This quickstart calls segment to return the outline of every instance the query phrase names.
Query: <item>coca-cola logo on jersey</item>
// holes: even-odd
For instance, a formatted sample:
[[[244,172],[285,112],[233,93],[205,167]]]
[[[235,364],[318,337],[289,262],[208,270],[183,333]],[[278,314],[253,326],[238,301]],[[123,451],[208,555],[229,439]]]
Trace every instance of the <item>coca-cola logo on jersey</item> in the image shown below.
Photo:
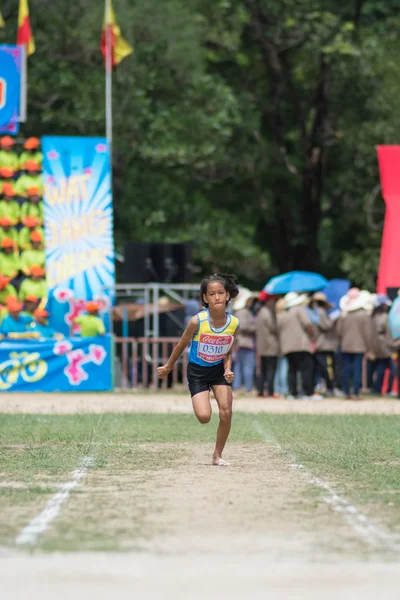
[[[231,343],[232,337],[230,336],[218,336],[220,337],[209,335],[204,335],[204,334],[200,336],[200,338],[201,342],[205,344],[218,345],[222,346],[227,345]]]

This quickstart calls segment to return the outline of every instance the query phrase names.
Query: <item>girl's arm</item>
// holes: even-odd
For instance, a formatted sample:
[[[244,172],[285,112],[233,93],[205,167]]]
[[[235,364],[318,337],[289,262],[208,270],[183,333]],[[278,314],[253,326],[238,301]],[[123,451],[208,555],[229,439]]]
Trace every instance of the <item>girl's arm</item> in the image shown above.
[[[198,328],[198,317],[194,315],[190,320],[180,340],[172,352],[170,357],[165,365],[157,368],[158,378],[162,379],[168,375],[172,370],[174,365],[190,342],[193,336]]]
[[[223,363],[224,367],[224,377],[228,383],[232,383],[234,378],[234,374],[231,369],[232,365],[232,353],[233,343],[232,346],[228,353],[224,359]],[[236,338],[238,332],[239,326],[234,334],[234,338]]]

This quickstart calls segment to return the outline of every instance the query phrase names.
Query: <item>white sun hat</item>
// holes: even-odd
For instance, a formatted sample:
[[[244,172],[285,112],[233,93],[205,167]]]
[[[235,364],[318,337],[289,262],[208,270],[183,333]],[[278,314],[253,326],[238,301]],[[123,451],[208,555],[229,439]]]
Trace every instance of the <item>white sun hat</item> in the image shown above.
[[[284,299],[285,303],[285,309],[288,309],[293,307],[302,305],[306,304],[308,300],[308,296],[305,294],[299,294],[296,292],[289,292],[289,293],[285,295]]]
[[[249,289],[245,288],[239,288],[239,292],[238,296],[234,299],[233,304],[233,310],[236,311],[245,308],[248,300],[253,297],[253,294]]]
[[[340,299],[340,309],[344,312],[352,312],[358,310],[372,310],[373,306],[373,298],[371,293],[366,290],[359,290],[359,288],[351,288],[347,293],[347,294]]]

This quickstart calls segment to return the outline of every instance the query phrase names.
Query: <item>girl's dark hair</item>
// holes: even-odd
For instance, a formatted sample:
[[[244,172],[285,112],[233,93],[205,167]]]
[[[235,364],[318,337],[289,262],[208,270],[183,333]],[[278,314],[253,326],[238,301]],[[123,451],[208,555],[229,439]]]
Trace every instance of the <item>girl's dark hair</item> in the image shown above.
[[[203,296],[207,293],[207,287],[210,282],[221,282],[223,286],[229,295],[231,300],[238,296],[239,290],[236,276],[231,274],[218,273],[213,275],[208,276],[203,279],[200,286],[200,300],[202,304],[206,307],[208,307],[208,304],[204,302]]]

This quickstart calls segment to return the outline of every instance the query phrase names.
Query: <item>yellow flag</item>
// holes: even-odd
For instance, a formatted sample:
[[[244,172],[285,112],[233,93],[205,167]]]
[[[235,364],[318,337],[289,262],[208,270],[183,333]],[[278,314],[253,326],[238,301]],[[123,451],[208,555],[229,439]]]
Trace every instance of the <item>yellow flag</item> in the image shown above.
[[[107,31],[109,30],[111,50],[111,65],[114,66],[118,65],[124,58],[133,53],[133,49],[123,37],[122,37],[120,28],[116,22],[115,14],[113,9],[111,0],[109,0],[109,13],[107,16],[107,0],[105,2],[105,11],[101,42],[101,50],[106,62],[107,42]]]
[[[29,9],[28,4],[28,0],[20,0],[19,5],[18,21],[17,40],[17,45],[24,45],[26,49],[26,55],[28,56],[32,55],[35,51],[35,43],[34,38],[32,34],[30,22]]]
[[[0,28],[4,28],[5,26],[5,24],[1,11],[0,12]]]

